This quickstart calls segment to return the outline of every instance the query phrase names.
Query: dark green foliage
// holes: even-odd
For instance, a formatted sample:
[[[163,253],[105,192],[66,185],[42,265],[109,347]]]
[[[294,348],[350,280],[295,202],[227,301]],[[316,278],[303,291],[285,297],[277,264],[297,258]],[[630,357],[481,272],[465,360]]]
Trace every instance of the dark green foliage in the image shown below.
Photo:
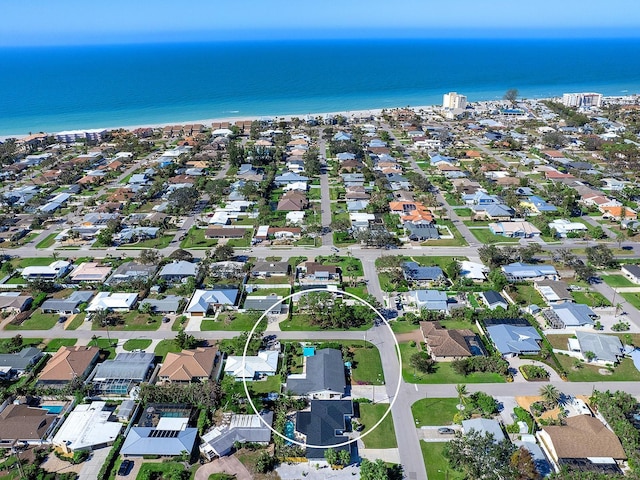
[[[492,434],[488,433],[482,434],[472,429],[465,436],[458,432],[455,436],[446,446],[444,452],[452,468],[463,471],[468,479],[511,479],[516,478],[515,470],[510,463],[510,458],[517,448],[507,439],[496,443]]]
[[[509,363],[499,356],[491,356],[487,357],[479,356],[475,356],[467,358],[453,361],[451,365],[455,372],[461,375],[467,375],[476,372],[484,372],[497,373],[504,376],[508,374]]]

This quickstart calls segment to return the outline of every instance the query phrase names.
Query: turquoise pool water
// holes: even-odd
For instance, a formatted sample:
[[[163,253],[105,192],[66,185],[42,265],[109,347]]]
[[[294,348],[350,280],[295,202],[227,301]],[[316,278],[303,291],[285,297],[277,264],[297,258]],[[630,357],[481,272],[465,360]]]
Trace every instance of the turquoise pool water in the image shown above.
[[[48,410],[50,414],[58,414],[62,412],[63,408],[63,406],[59,405],[40,405],[40,408]]]
[[[286,437],[292,440],[296,439],[295,438],[295,427],[293,422],[288,420],[285,424],[284,433]],[[290,445],[292,444],[288,442],[286,442]]]

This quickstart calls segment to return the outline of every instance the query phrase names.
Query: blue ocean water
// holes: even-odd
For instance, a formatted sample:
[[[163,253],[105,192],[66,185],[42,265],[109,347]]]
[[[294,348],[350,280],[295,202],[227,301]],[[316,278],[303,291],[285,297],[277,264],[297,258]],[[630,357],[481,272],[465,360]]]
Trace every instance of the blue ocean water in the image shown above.
[[[640,91],[640,39],[555,40],[363,40],[197,43],[0,49],[0,135],[68,129],[176,122],[211,118],[283,115],[355,110],[441,103],[442,94],[453,90],[467,95],[471,101],[501,98],[508,88],[517,88],[523,96],[531,98],[560,95],[564,92],[590,90],[613,96]]]

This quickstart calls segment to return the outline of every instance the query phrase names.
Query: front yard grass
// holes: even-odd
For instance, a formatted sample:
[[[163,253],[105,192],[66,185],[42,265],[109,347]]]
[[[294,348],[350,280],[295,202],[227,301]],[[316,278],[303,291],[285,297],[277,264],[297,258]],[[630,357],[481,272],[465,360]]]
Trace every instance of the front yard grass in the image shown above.
[[[54,257],[37,257],[35,258],[23,258],[13,259],[12,262],[16,268],[23,268],[31,266],[47,266],[54,262]]]
[[[57,352],[61,346],[73,346],[77,343],[77,339],[71,338],[58,338],[50,340],[48,343],[47,342],[44,352]]]
[[[638,293],[621,293],[621,296],[628,302],[637,309],[640,309],[640,294]]]
[[[58,232],[54,232],[49,235],[44,239],[37,244],[35,248],[40,249],[48,248],[54,245],[56,236],[58,235]]]
[[[412,414],[417,428],[424,426],[444,426],[452,424],[455,414],[459,411],[457,410],[458,398],[426,398],[417,401],[411,406]]]
[[[343,277],[356,276],[363,276],[364,273],[362,264],[360,260],[356,258],[336,255],[329,256],[321,256],[317,257],[317,262],[324,264],[336,265],[340,267]]]
[[[118,314],[124,323],[120,322],[113,326],[109,326],[109,330],[120,331],[155,331],[160,327],[162,316],[158,315],[143,314],[135,310],[129,312]],[[106,327],[103,327],[93,322],[92,326],[92,330],[106,330]]]
[[[622,275],[612,274],[614,275],[602,275],[600,278],[608,285],[612,287],[639,287],[635,284]]]
[[[450,467],[448,459],[445,457],[444,452],[447,442],[428,442],[420,441],[420,445],[428,477],[431,480],[461,480],[464,478],[464,474],[455,470]]]
[[[448,265],[454,261],[463,261],[469,259],[466,257],[442,256],[406,256],[405,258],[408,260],[412,260],[422,266],[438,266],[444,270]]]
[[[162,357],[163,361],[168,353],[177,353],[181,352],[181,349],[176,343],[173,339],[164,339],[159,342],[154,351],[155,355]]]
[[[402,355],[402,372],[404,380],[408,383],[429,384],[460,384],[483,383],[504,383],[507,381],[498,374],[492,373],[473,373],[467,376],[457,374],[452,368],[450,362],[439,362],[434,373],[430,374],[426,374],[416,371],[410,364],[410,358],[412,354],[419,352],[418,347],[411,347],[410,343],[400,343],[400,351]]]
[[[120,245],[117,249],[145,249],[149,248],[158,249],[163,249],[169,246],[175,235],[164,235],[156,238],[152,238],[140,241],[136,243],[126,244]]]
[[[196,227],[192,227],[188,232],[186,238],[180,242],[180,247],[184,249],[196,249],[209,248],[214,246],[218,244],[218,239],[209,239],[205,238],[205,229],[200,229]]]
[[[613,372],[608,375],[602,375],[599,371],[605,367],[587,364],[589,363],[583,362],[581,368],[577,370],[573,369],[574,362],[574,358],[563,354],[555,354],[558,360],[567,374],[568,380],[574,382],[603,382],[626,381],[640,381],[640,371],[638,371],[630,358],[624,358],[618,365],[613,368]]]
[[[520,239],[518,238],[512,238],[494,234],[487,228],[472,228],[470,230],[474,236],[478,239],[478,241],[485,245],[487,244],[508,243],[518,243]]]
[[[515,291],[512,290],[509,294],[514,301],[515,302],[520,305],[529,305],[533,304],[537,305],[543,309],[546,305],[546,304],[540,294],[532,285],[526,284],[519,284],[515,286]]]
[[[57,314],[46,314],[36,311],[27,319],[18,325],[8,324],[5,328],[5,330],[47,330],[52,328],[57,323],[60,316]]]
[[[19,351],[23,348],[28,347],[38,347],[42,344],[43,340],[42,338],[22,338],[22,342],[21,346],[16,350]],[[0,339],[0,354],[12,353],[10,349],[9,345],[12,339],[10,337],[5,339]]]
[[[362,438],[366,448],[380,449],[393,448],[397,448],[397,443],[395,430],[391,414],[389,413],[375,430],[370,430],[382,417],[389,408],[389,404],[383,403],[377,404],[359,403],[360,417],[360,422],[365,426],[361,434],[365,434],[370,431],[371,433]]]
[[[252,393],[257,394],[265,394],[273,392],[280,393],[281,389],[281,379],[280,375],[271,375],[273,376],[268,376],[263,380],[255,380],[251,382],[247,382]]]
[[[380,356],[377,348],[356,347],[351,348],[354,353],[353,366],[351,374],[352,378],[352,383],[359,384],[384,385],[384,376]]]
[[[123,349],[127,351],[140,350],[146,350],[151,344],[153,342],[149,339],[129,339],[123,344]]]
[[[222,330],[235,331],[251,331],[256,322],[260,317],[262,313],[242,313],[228,312],[220,315],[217,320],[202,320],[201,325],[201,331],[218,331]]]
[[[291,318],[283,321],[279,324],[281,331],[318,331],[322,330],[343,331],[361,331],[368,330],[372,325],[371,323],[367,323],[359,327],[347,329],[328,329],[317,325],[313,325],[307,315],[294,314]]]
[[[83,311],[83,313],[76,314],[74,318],[69,323],[66,327],[66,330],[75,330],[81,326],[85,320],[86,316],[86,315]]]
[[[598,292],[584,291],[571,291],[572,296],[576,302],[588,305],[589,307],[604,306],[611,306],[610,301]],[[624,296],[626,294],[620,294]]]
[[[363,286],[360,286],[356,287],[346,287],[344,288],[345,292],[347,292],[355,295],[360,298],[364,299],[368,294],[367,292],[367,288]]]

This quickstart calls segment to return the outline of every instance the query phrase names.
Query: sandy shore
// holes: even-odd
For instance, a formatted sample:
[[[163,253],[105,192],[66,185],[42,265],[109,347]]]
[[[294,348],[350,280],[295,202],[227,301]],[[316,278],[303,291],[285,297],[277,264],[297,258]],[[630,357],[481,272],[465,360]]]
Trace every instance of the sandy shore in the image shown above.
[[[375,116],[379,115],[383,110],[391,110],[395,108],[406,108],[398,106],[384,109],[380,108],[370,109],[327,112],[321,112],[300,114],[263,115],[259,116],[230,116],[218,118],[213,118],[183,121],[129,125],[122,125],[99,127],[109,130],[121,129],[132,130],[139,128],[160,128],[173,125],[202,124],[208,127],[213,123],[222,123],[226,122],[233,123],[237,121],[268,119],[280,119],[288,121],[295,117],[304,119],[308,117],[323,117],[329,115],[335,116],[340,115],[348,118],[374,115]],[[15,138],[19,139],[29,136],[27,134],[0,135],[0,141],[10,138]],[[416,110],[433,108],[433,106],[411,106],[410,108]],[[58,131],[44,132],[50,134],[54,134]]]

